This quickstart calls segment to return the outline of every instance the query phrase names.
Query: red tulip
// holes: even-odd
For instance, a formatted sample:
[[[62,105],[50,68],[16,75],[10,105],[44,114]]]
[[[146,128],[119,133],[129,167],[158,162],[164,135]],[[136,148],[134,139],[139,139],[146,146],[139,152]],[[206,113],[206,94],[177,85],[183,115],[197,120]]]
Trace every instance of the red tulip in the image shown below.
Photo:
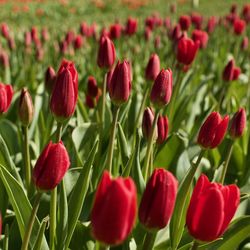
[[[97,189],[91,214],[91,220],[92,232],[95,239],[107,245],[117,245],[123,242],[128,236],[131,232],[135,222],[137,206],[136,187],[133,181],[130,177],[126,178],[119,177],[115,179],[111,179],[110,175],[106,170],[103,174],[101,181],[98,186]]]
[[[199,30],[194,30],[192,33],[192,38],[194,41],[195,42],[199,41],[200,47],[201,48],[203,49],[206,48],[208,40],[208,35],[205,31]]]
[[[117,23],[115,24],[114,24],[110,26],[109,35],[112,40],[120,38],[122,30],[122,26],[118,23]]]
[[[63,178],[70,165],[70,161],[68,153],[62,141],[54,144],[50,141],[48,145],[46,146],[36,162],[33,172],[33,180],[36,186],[37,187],[42,190],[51,190],[55,188],[59,184]]]
[[[181,39],[182,35],[181,29],[179,24],[177,24],[177,26],[176,24],[172,30],[171,28],[168,34],[169,38],[173,41],[176,42],[180,41],[178,40]]]
[[[68,45],[72,43],[73,42],[75,38],[75,34],[74,31],[70,30],[66,33],[65,40],[66,41]]]
[[[83,45],[83,39],[81,35],[77,35],[75,38],[74,43],[74,48],[76,49],[80,49]]]
[[[115,48],[113,42],[106,36],[102,36],[100,40],[98,55],[97,62],[98,66],[102,68],[106,67],[107,68],[111,68],[115,61],[116,55]]]
[[[5,37],[7,40],[9,37],[9,28],[7,24],[6,23],[2,23],[1,28],[1,32],[4,38]]]
[[[237,138],[242,136],[245,128],[246,126],[246,113],[244,108],[240,108],[234,115],[231,121],[229,128],[229,133],[232,138]]]
[[[149,40],[152,35],[152,30],[150,28],[146,27],[144,32],[144,36],[146,41],[150,41]]]
[[[10,63],[9,65],[9,56],[7,52],[2,50],[0,53],[0,62],[2,65],[4,69],[9,67]]]
[[[121,63],[118,61],[113,73],[112,76],[109,86],[109,94],[111,99],[114,104],[119,105],[120,105],[127,101],[130,95],[131,89],[131,71],[129,62],[125,60],[125,61]]]
[[[168,120],[167,116],[159,116],[157,123],[157,128],[158,132],[157,143],[160,144],[164,143],[166,141],[168,134],[168,128],[169,128],[168,124]]]
[[[236,35],[240,35],[244,32],[246,25],[245,21],[240,19],[236,19],[234,22],[234,32]]]
[[[148,229],[154,229],[158,230],[164,228],[168,223],[172,215],[175,203],[178,183],[175,177],[168,171],[164,169],[160,168],[159,169],[155,169],[147,184],[145,191],[143,194],[139,209],[139,219],[142,224]]]
[[[179,22],[180,26],[183,31],[187,31],[189,28],[191,24],[191,20],[190,16],[186,15],[184,15],[179,18]]]
[[[85,102],[88,107],[88,108],[92,109],[93,108],[97,105],[100,95],[101,97],[102,92],[100,88],[98,88],[97,91],[98,91],[96,96],[94,97],[93,97],[88,94],[87,93]]]
[[[224,69],[223,74],[223,80],[226,81],[232,81],[234,76],[234,64],[235,64],[233,59],[231,59],[227,64]]]
[[[192,63],[194,59],[199,48],[199,42],[195,42],[191,39],[187,38],[181,38],[178,43],[177,50],[177,58],[178,62],[183,64],[188,65]]]
[[[196,13],[192,13],[191,15],[191,19],[192,23],[196,29],[201,29],[202,24],[203,20],[203,18],[200,14]]]
[[[88,26],[86,22],[82,22],[80,25],[80,33],[84,36],[88,36],[89,32],[89,30]]]
[[[94,98],[95,97],[98,95],[98,88],[96,80],[93,76],[89,76],[88,78],[87,87],[87,91],[88,95]]]
[[[244,37],[241,43],[241,49],[243,50],[247,50],[249,46],[249,40],[247,36],[245,37]]]
[[[173,81],[171,68],[166,70],[162,69],[155,80],[151,91],[150,99],[153,104],[159,107],[162,107],[168,104],[171,98],[172,93],[172,89]]]
[[[157,49],[159,49],[161,45],[161,37],[160,36],[156,36],[154,42],[154,47]]]
[[[34,108],[33,104],[32,99],[27,89],[23,88],[21,93],[19,101],[18,112],[19,118],[23,126],[28,126],[32,121],[34,113]]]
[[[241,69],[238,67],[234,67],[233,72],[233,80],[237,80],[238,79],[240,74],[241,74]]]
[[[43,27],[41,33],[42,38],[43,42],[48,41],[49,40],[49,36],[48,29],[45,27]]]
[[[37,28],[38,27],[33,26],[31,29],[31,35],[32,41],[35,41],[39,39]]]
[[[146,79],[149,80],[155,80],[160,71],[160,60],[158,55],[154,53],[154,54],[151,55],[146,68],[145,75]]]
[[[207,32],[209,33],[213,33],[214,30],[217,24],[217,21],[215,16],[211,16],[208,21],[207,28]]]
[[[149,108],[147,107],[144,112],[143,117],[142,124],[142,128],[143,136],[147,139],[149,139],[151,132],[153,124],[154,118],[154,113],[151,108]],[[157,130],[154,131],[156,131],[155,138],[159,137],[158,136]]]
[[[211,149],[217,147],[222,141],[226,133],[228,125],[229,120],[229,116],[228,115],[226,116],[222,119],[219,113],[217,112],[212,112],[207,118],[200,129],[197,142],[204,148],[209,148]]]
[[[52,112],[55,116],[57,119],[62,121],[71,117],[74,113],[78,96],[78,74],[76,70],[73,62],[65,60],[63,60],[59,69],[51,96],[50,107]]]
[[[25,38],[24,36],[25,41],[25,45],[27,49],[30,45],[31,45],[32,41],[31,33],[27,31],[26,33],[25,31]]]
[[[246,4],[243,6],[242,15],[243,17],[246,22],[249,23],[250,21],[250,4]]]
[[[55,83],[56,77],[56,75],[54,69],[52,67],[48,67],[45,73],[45,87],[49,94],[50,93],[51,93],[53,89]]]
[[[7,112],[10,106],[12,100],[13,94],[13,89],[11,85],[6,85],[2,83],[0,83],[0,116],[3,113]]]
[[[193,192],[187,213],[186,222],[189,232],[194,238],[198,240],[207,242],[215,240],[221,236],[226,230],[238,207],[240,199],[240,193],[239,189],[236,185],[232,185],[224,186],[218,183],[210,183],[208,179],[205,175],[201,175],[197,182]]]
[[[127,23],[125,29],[125,34],[130,35],[134,35],[132,34],[136,33],[137,29],[137,20],[133,18],[129,17],[127,21]]]

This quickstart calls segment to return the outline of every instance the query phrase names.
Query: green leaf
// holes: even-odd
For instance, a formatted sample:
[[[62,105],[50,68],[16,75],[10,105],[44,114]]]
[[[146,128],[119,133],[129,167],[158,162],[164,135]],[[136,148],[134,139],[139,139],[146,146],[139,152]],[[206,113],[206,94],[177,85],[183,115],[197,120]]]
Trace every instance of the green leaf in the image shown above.
[[[82,209],[84,200],[89,186],[91,173],[91,168],[97,151],[98,145],[98,140],[97,140],[89,154],[89,155],[83,167],[79,177],[75,186],[72,192],[69,202],[69,207],[68,211],[69,211],[68,229],[68,233],[66,238],[65,249],[67,249],[69,245],[75,228]]]
[[[1,178],[3,182],[9,197],[10,202],[14,210],[18,224],[20,233],[22,238],[23,238],[25,233],[26,227],[28,224],[31,213],[32,208],[23,188],[13,177],[4,166],[0,165],[0,178]],[[40,224],[37,218],[34,222],[32,233],[30,239],[30,246],[33,247],[38,233],[39,232]],[[46,240],[44,236],[42,243],[42,248],[40,249],[49,249]]]
[[[43,237],[46,227],[46,226],[48,222],[48,218],[44,218],[46,219],[43,219],[42,223],[41,223],[37,238],[35,242],[33,250],[40,250],[42,246],[42,241]]]

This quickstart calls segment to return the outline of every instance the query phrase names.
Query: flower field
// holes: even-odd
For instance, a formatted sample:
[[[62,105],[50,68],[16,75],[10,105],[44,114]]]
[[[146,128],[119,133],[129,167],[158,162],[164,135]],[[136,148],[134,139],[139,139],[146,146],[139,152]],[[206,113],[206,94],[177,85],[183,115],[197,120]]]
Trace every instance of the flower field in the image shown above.
[[[250,249],[250,48],[249,44],[250,28],[250,3],[240,0],[236,3],[229,1],[166,1],[130,0],[45,1],[0,1],[0,237],[0,249],[7,250],[49,249],[56,250],[114,249],[165,250],[231,250]]]

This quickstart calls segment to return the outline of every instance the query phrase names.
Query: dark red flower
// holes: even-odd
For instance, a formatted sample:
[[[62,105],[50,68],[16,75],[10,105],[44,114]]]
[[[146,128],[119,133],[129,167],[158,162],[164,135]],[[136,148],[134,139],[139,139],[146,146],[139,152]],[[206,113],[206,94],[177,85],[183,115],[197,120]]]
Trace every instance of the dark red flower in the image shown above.
[[[160,71],[160,61],[159,56],[155,53],[151,55],[146,68],[145,72],[145,76],[147,80],[152,80],[154,81],[159,73]]]
[[[0,114],[7,112],[10,106],[12,100],[13,94],[14,93],[13,89],[11,85],[6,85],[2,83],[0,83]]]
[[[192,34],[192,38],[194,41],[195,42],[199,41],[200,47],[201,48],[203,49],[206,48],[208,40],[208,35],[205,31],[199,30],[193,30]]]
[[[229,129],[229,133],[232,138],[242,137],[244,130],[246,126],[246,113],[244,108],[240,108],[234,115],[230,123]]]
[[[182,15],[179,19],[179,23],[182,30],[187,31],[189,28],[191,24],[191,20],[190,16],[186,15]]]
[[[158,132],[157,143],[160,144],[164,143],[166,141],[168,134],[168,130],[169,126],[168,124],[168,120],[167,116],[159,116],[157,123],[157,128]]]

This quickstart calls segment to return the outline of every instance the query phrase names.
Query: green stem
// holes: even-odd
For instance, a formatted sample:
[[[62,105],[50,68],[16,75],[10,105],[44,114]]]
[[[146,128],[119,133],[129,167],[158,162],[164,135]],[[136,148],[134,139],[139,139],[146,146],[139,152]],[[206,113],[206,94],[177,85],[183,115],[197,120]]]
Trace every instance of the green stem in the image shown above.
[[[85,107],[81,101],[82,100],[78,99],[78,105],[83,118],[85,122],[88,122],[89,120],[87,112]]]
[[[36,195],[35,201],[31,213],[26,231],[24,236],[21,250],[27,250],[28,248],[30,237],[32,232],[33,226],[35,219],[39,206],[42,193],[38,192]]]
[[[3,242],[3,250],[8,250],[9,248],[9,227],[8,223],[5,227],[5,231],[4,234],[5,236]]]
[[[55,249],[55,245],[56,227],[57,209],[57,187],[56,187],[52,190],[51,191],[50,210],[50,250],[54,250]],[[61,139],[62,134],[62,130],[63,124],[58,122],[57,125],[56,137],[56,141],[59,142]]]
[[[139,128],[139,125],[140,119],[144,111],[147,98],[148,98],[150,87],[149,89],[149,84],[146,88],[143,98],[139,111],[139,112],[136,119],[135,126],[135,130],[136,130],[138,126]]]
[[[106,97],[106,93],[107,77],[107,73],[105,73],[104,80],[102,88],[102,98],[101,113],[101,123],[103,128],[104,128],[105,114]]]
[[[153,123],[150,134],[147,146],[146,156],[145,157],[143,169],[144,173],[144,178],[146,182],[149,174],[149,166],[151,153],[154,142],[154,136],[157,125],[158,118],[160,113],[160,110],[156,110],[156,112]]]
[[[147,232],[144,241],[142,248],[142,250],[149,250],[153,249],[154,244],[156,236],[156,233]]]
[[[199,245],[199,243],[198,242],[194,240],[193,243],[192,248],[191,246],[190,250],[197,250]]]
[[[181,85],[181,72],[179,71],[177,71],[177,75],[176,84],[174,85],[172,98],[170,102],[169,113],[169,124],[172,124],[173,122],[174,114],[174,110],[177,96],[178,96]]]
[[[226,84],[225,82],[222,83],[225,83],[225,85],[222,87],[221,92],[220,94],[218,103],[216,109],[218,112],[221,110],[222,106],[226,91],[226,86],[225,88]]]
[[[30,158],[29,145],[28,130],[28,126],[24,126],[26,127],[23,127],[24,139],[24,153],[25,171],[25,178],[27,191],[29,194],[31,182],[31,173]]]
[[[222,185],[224,182],[225,178],[229,162],[232,154],[234,141],[232,141],[229,146],[229,147],[225,163],[223,166],[222,172],[221,174],[220,181],[219,181]]]
[[[117,123],[118,119],[119,111],[120,108],[117,106],[115,106],[113,117],[112,125],[111,128],[111,132],[109,144],[108,151],[107,165],[106,166],[110,173],[112,173],[112,164],[113,152],[114,148],[115,138]]]

